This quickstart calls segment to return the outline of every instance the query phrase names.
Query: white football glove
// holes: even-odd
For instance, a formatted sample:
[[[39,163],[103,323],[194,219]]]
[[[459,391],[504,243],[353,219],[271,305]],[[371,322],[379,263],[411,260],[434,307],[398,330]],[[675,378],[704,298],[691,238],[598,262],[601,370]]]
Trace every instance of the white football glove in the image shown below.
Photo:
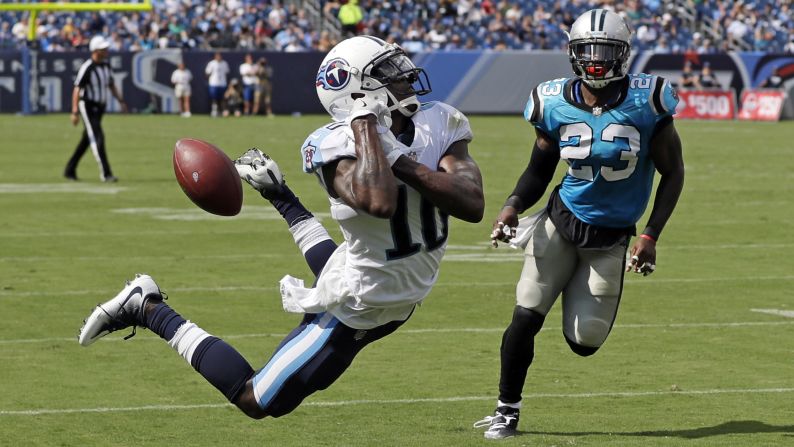
[[[379,126],[389,129],[392,123],[391,113],[385,103],[368,96],[354,100],[350,113],[344,122],[349,125],[350,125],[354,119],[372,114],[376,117]]]
[[[239,176],[247,183],[262,194],[265,198],[269,198],[273,195],[281,192],[284,183],[284,179],[276,162],[267,155],[255,148],[251,148],[239,157],[234,163]]]

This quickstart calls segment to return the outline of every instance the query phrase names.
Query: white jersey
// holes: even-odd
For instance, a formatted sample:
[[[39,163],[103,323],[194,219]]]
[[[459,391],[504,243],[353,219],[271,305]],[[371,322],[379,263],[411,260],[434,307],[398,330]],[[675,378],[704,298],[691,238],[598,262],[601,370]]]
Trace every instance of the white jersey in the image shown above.
[[[244,85],[255,85],[259,82],[258,71],[257,65],[249,63],[244,63],[240,65],[239,70]]]
[[[226,87],[227,83],[227,76],[230,71],[229,67],[226,61],[223,60],[219,61],[212,59],[206,67],[205,72],[209,77],[208,82],[209,86],[214,87]]]
[[[436,208],[416,190],[398,180],[399,189],[397,210],[391,219],[377,218],[348,206],[340,200],[329,196],[332,217],[339,222],[345,241],[333,258],[338,262],[344,262],[344,269],[339,269],[344,286],[335,286],[350,293],[341,306],[327,309],[344,323],[356,328],[369,328],[408,317],[416,304],[425,298],[437,280],[440,262],[445,252],[448,227],[446,215]],[[452,144],[461,140],[470,141],[473,137],[467,118],[459,111],[444,103],[432,102],[423,105],[412,118],[415,128],[414,138],[410,147],[398,142],[388,133],[381,137],[385,144],[393,144],[407,156],[433,170],[437,170],[440,160]],[[356,158],[355,147],[351,129],[345,123],[332,123],[313,132],[302,146],[305,173],[316,173],[324,186],[321,167],[342,158]]]
[[[177,69],[172,73],[171,80],[172,84],[179,87],[185,88],[189,88],[192,80],[192,75],[190,71],[186,69]]]

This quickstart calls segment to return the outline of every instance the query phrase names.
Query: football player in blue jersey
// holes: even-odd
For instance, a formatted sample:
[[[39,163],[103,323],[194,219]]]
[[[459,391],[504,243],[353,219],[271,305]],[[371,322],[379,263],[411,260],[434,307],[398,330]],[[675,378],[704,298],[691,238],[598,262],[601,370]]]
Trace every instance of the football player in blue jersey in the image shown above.
[[[357,36],[339,43],[326,56],[315,79],[318,97],[334,121],[312,132],[301,147],[304,172],[316,174],[331,204],[331,217],[339,223],[346,241],[337,245],[322,226],[287,187],[274,161],[254,148],[235,161],[238,173],[280,212],[315,277],[314,287],[304,287],[304,282],[288,275],[280,281],[283,309],[303,315],[301,322],[278,346],[268,362],[256,372],[236,349],[180,315],[164,301],[163,294],[150,275],[137,276],[115,297],[96,307],[80,330],[79,343],[86,346],[109,333],[131,326],[144,326],[163,338],[201,375],[251,418],[278,417],[291,413],[307,396],[326,388],[341,376],[363,348],[399,329],[429,293],[435,283],[446,246],[449,216],[479,223],[485,208],[480,171],[467,149],[473,137],[467,118],[449,105],[436,102],[421,104],[416,96],[430,91],[423,69],[416,67],[400,47],[370,36]]]
[[[656,269],[656,243],[677,202],[685,180],[681,144],[672,119],[678,99],[667,79],[643,74],[627,74],[631,33],[621,16],[600,8],[584,13],[573,23],[569,36],[569,57],[576,77],[543,82],[532,91],[523,116],[536,128],[536,140],[527,167],[497,217],[491,237],[493,244],[510,241],[525,248],[525,261],[516,289],[517,301],[511,322],[502,337],[499,394],[495,413],[476,423],[475,427],[486,427],[485,438],[498,439],[516,435],[525,379],[534,354],[534,340],[554,302],[562,295],[563,334],[572,351],[581,356],[592,356],[606,340],[615,320],[622,292],[624,271],[648,275]],[[569,165],[566,175],[552,192],[546,208],[522,222],[523,241],[515,241],[518,216],[541,199],[561,158]],[[650,199],[655,170],[661,175],[649,221],[626,255],[630,240]]]

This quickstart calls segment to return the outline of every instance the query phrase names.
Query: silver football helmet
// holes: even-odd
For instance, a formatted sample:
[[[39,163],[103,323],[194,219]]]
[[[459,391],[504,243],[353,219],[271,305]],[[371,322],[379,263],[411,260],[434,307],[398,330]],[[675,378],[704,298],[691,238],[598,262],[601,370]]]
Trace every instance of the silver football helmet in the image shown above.
[[[595,9],[586,12],[576,19],[570,29],[568,53],[574,73],[588,85],[596,89],[605,87],[609,83],[623,78],[627,75],[632,32],[621,16],[611,11],[603,9]]]
[[[422,68],[418,68],[398,45],[388,43],[378,38],[370,36],[356,36],[343,41],[333,47],[321,64],[316,77],[316,91],[323,106],[336,121],[343,121],[348,115],[355,99],[367,97],[386,104],[390,111],[399,110],[404,116],[411,116],[419,110],[420,103],[416,97],[429,93],[431,90],[428,77]],[[409,97],[399,100],[388,87],[392,83],[407,81],[410,86]]]

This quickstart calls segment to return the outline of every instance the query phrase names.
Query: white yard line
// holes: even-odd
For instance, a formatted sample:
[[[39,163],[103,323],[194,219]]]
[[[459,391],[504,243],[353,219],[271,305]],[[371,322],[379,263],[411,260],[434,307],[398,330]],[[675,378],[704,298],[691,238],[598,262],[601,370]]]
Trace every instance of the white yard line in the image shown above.
[[[82,183],[71,183],[37,184],[26,184],[0,183],[0,194],[40,194],[63,193],[94,194],[115,194],[130,189],[127,187]]]
[[[595,393],[537,393],[524,395],[530,399],[577,399],[667,397],[679,395],[697,396],[706,395],[739,394],[773,394],[794,392],[794,388],[759,388],[757,389],[716,389],[672,391],[607,392]],[[214,404],[164,405],[155,405],[120,407],[75,408],[51,409],[0,410],[0,416],[32,416],[72,414],[126,412],[161,411],[232,408],[232,404],[224,403]],[[315,407],[340,407],[360,405],[377,405],[436,404],[477,401],[492,401],[495,396],[455,396],[451,397],[404,399],[364,400],[316,401],[305,402],[302,406]]]
[[[650,324],[616,324],[613,329],[662,329],[685,328],[727,328],[794,325],[794,321],[745,321],[741,322],[718,322]],[[401,329],[395,334],[436,334],[459,333],[502,333],[506,330],[502,327],[496,328],[436,328],[414,329]],[[44,343],[75,342],[77,338],[76,337],[60,337],[0,340],[0,346],[21,344]],[[254,338],[278,338],[286,336],[286,333],[252,333],[248,334],[215,335],[227,340]],[[149,335],[139,335],[135,339],[144,341],[161,340],[157,336]],[[111,336],[104,339],[101,343],[124,341],[122,337]],[[562,327],[556,326],[546,326],[540,331],[560,331]]]
[[[711,278],[668,278],[638,277],[634,279],[627,279],[623,282],[629,284],[687,283],[730,282],[777,281],[787,281],[794,280],[794,275],[783,275],[781,276],[717,277]],[[6,297],[65,296],[91,295],[110,298],[113,290],[101,289],[91,290],[34,291],[0,290],[0,298]],[[193,292],[245,291],[271,291],[279,288],[275,285],[259,286],[221,286],[169,287],[164,289],[168,293]],[[434,286],[435,288],[454,287],[515,287],[515,282],[440,282]]]
[[[781,316],[789,318],[794,318],[794,310],[769,309],[751,309],[752,312]]]

